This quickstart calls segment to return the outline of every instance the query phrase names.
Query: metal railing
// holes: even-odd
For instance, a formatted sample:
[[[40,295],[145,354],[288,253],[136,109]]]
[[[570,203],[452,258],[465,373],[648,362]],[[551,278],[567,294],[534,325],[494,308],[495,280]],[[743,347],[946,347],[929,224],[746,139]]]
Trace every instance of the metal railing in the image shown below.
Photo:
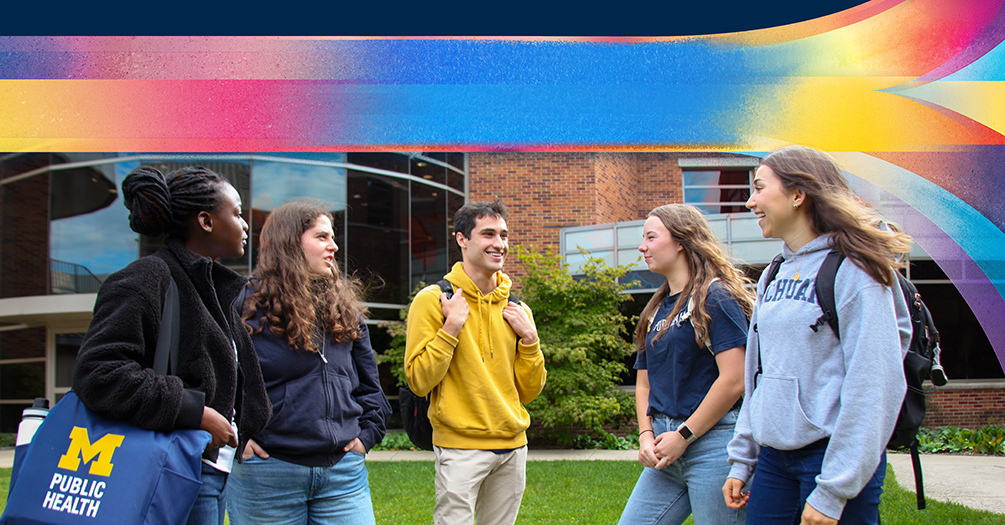
[[[50,259],[51,294],[96,293],[103,282],[85,266],[74,263]]]

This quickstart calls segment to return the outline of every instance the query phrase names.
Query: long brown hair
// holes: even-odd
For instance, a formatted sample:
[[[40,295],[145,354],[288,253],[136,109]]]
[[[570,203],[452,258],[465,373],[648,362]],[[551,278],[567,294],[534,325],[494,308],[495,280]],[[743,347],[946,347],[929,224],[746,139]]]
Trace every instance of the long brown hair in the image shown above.
[[[741,271],[732,265],[720,247],[719,242],[701,212],[692,205],[661,205],[650,212],[648,217],[658,217],[675,241],[682,246],[690,277],[673,309],[667,316],[667,320],[674,318],[687,303],[689,297],[693,299],[694,308],[690,318],[695,330],[695,338],[698,345],[703,347],[708,345],[711,320],[706,304],[707,292],[713,281],[717,280],[738,302],[748,319],[753,311],[753,297],[748,286],[750,282]],[[642,313],[635,331],[634,338],[637,351],[644,351],[646,335],[650,321],[670,292],[669,282],[665,281],[649,301]]]
[[[802,190],[808,197],[805,202],[811,226],[817,234],[830,234],[834,247],[879,282],[890,287],[895,279],[894,270],[904,266],[900,259],[910,250],[911,237],[892,224],[888,231],[877,226],[884,221],[876,210],[852,191],[833,157],[819,150],[802,146],[788,146],[765,156],[761,163],[771,168],[781,181],[784,188],[789,191]]]
[[[243,318],[250,333],[256,334],[266,327],[275,335],[287,337],[290,347],[318,352],[319,340],[314,340],[317,327],[331,333],[339,343],[354,339],[361,335],[360,323],[366,310],[361,298],[361,286],[357,278],[345,276],[335,265],[330,276],[311,272],[303,250],[301,238],[304,232],[314,227],[319,217],[325,216],[332,220],[332,216],[320,201],[308,200],[288,201],[273,210],[263,225],[255,274],[257,281],[256,291],[245,300]],[[261,308],[258,330],[253,330],[246,322],[257,315]]]

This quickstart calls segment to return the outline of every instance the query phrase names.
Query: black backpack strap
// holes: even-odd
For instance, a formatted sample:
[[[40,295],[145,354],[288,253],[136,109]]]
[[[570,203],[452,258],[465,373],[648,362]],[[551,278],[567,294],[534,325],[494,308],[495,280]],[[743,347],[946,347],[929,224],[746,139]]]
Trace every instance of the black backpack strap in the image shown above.
[[[815,290],[817,301],[823,313],[810,328],[815,332],[825,323],[829,324],[836,336],[840,339],[839,322],[837,314],[834,288],[837,270],[845,258],[844,254],[833,248],[828,254],[818,270],[815,280]]]
[[[447,279],[442,279],[435,284],[440,288],[442,292],[446,294],[448,301],[453,295],[453,289],[452,285]]]
[[[784,260],[783,254],[778,254],[773,259],[769,266],[764,271],[767,277],[764,281],[764,290],[766,291],[768,286],[774,279],[777,275],[781,264]],[[758,365],[754,377],[754,386],[756,389],[756,381],[758,376],[763,372],[762,368],[760,348],[759,337],[759,332],[758,335]],[[752,328],[757,333],[758,331],[756,323]]]
[[[155,352],[153,369],[157,375],[168,375],[177,365],[179,357],[180,309],[179,291],[176,283],[171,276],[163,307],[157,344]]]

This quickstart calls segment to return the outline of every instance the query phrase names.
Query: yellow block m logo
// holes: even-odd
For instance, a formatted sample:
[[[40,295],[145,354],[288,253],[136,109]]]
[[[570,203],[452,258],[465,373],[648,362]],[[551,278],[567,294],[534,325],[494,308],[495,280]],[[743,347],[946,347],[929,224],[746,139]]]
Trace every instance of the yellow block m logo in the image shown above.
[[[113,465],[111,461],[115,449],[121,445],[124,438],[124,435],[107,434],[93,444],[90,443],[87,428],[73,427],[70,435],[71,441],[66,454],[61,457],[57,467],[68,470],[77,471],[82,456],[84,463],[90,462],[89,473],[95,475],[110,476]],[[97,456],[97,460],[91,461]]]

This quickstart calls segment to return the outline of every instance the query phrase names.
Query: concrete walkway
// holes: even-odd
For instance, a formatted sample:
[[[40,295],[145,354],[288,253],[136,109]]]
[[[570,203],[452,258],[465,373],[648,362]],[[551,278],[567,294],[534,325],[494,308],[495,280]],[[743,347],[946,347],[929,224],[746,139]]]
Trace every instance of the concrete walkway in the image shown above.
[[[1005,457],[995,456],[940,455],[923,455],[921,460],[926,497],[930,499],[955,502],[971,508],[985,510],[1005,515]],[[533,461],[577,460],[614,460],[637,461],[637,450],[618,451],[604,450],[540,450],[530,449],[527,458]],[[888,453],[888,461],[896,475],[898,482],[909,491],[914,492],[914,478],[909,454]],[[425,451],[373,451],[367,454],[368,461],[434,461],[434,453]],[[0,468],[11,468],[13,460],[13,448],[0,449]]]

